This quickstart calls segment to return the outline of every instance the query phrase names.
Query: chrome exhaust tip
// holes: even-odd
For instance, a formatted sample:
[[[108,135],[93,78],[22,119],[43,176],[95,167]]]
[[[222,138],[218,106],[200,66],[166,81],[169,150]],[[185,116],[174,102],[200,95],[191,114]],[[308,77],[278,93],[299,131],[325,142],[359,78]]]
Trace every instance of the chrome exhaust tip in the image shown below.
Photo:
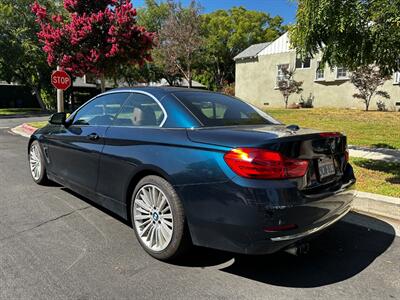
[[[299,245],[298,245],[288,248],[284,250],[285,252],[295,256],[299,256],[308,254],[310,249],[310,244],[308,243],[304,243]]]

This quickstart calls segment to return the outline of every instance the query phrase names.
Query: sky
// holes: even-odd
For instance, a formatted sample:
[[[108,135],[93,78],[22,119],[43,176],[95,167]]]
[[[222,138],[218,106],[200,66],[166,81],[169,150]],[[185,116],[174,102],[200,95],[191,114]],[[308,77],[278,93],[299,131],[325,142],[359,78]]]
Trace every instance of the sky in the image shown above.
[[[211,12],[220,9],[228,9],[234,6],[243,6],[249,10],[256,10],[266,12],[273,16],[279,15],[284,18],[284,23],[287,24],[294,23],[295,19],[295,15],[297,7],[295,1],[285,0],[198,0],[203,7],[205,13]],[[144,6],[144,0],[132,0],[134,6],[139,7]],[[182,4],[186,4],[190,2],[190,0],[181,0]]]

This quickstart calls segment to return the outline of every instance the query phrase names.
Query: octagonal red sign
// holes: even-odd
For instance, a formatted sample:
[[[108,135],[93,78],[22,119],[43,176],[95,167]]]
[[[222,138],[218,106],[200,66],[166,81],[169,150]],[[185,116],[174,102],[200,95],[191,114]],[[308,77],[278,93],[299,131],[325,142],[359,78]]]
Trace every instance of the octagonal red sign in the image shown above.
[[[64,71],[60,70],[53,72],[51,78],[51,82],[54,87],[61,90],[65,90],[69,88],[71,85],[71,79],[69,75]]]

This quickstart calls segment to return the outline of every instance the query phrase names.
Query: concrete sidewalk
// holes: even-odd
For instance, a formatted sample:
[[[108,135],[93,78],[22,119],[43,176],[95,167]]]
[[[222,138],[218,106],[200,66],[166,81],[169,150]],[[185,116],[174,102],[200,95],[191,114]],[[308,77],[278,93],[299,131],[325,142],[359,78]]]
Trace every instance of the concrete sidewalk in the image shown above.
[[[388,162],[393,162],[400,163],[400,150],[383,148],[373,148],[357,146],[349,145],[350,157],[362,158],[376,160],[380,160]]]

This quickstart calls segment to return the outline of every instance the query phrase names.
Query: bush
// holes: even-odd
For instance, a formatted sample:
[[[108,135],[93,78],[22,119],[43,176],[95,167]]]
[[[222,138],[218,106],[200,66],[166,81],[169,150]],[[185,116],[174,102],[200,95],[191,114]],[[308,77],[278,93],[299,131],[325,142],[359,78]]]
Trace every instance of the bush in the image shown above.
[[[378,111],[388,111],[388,110],[384,101],[382,100],[378,100],[376,103]]]
[[[304,100],[303,95],[301,95],[299,104],[301,108],[312,108],[314,107],[313,104],[315,98],[311,92],[306,100]]]
[[[46,109],[51,111],[56,109],[57,107],[56,99],[55,95],[48,90],[46,89],[41,89],[40,91],[40,95],[43,102],[46,107]]]
[[[235,96],[235,84],[233,83],[231,84],[225,84],[222,89],[222,93],[227,94],[225,95]]]

